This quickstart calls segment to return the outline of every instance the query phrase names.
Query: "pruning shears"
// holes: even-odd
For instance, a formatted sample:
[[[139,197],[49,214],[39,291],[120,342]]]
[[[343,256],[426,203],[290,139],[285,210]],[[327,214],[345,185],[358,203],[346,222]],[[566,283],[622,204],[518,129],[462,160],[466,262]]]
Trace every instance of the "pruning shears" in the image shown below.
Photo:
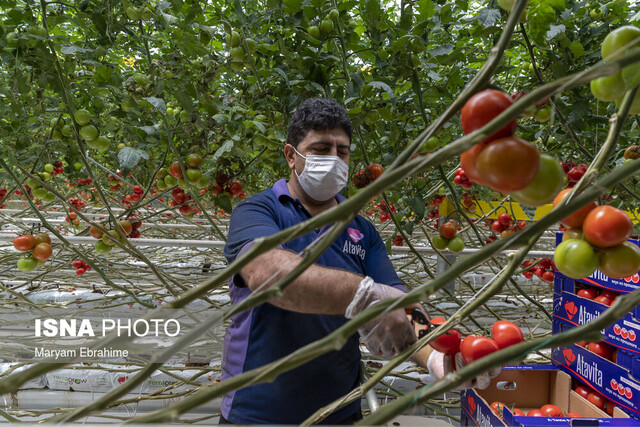
[[[405,311],[408,316],[411,316],[411,321],[416,323],[427,326],[419,331],[419,338],[421,338],[431,331],[435,325],[432,324],[427,318],[423,311],[417,308],[405,308]]]

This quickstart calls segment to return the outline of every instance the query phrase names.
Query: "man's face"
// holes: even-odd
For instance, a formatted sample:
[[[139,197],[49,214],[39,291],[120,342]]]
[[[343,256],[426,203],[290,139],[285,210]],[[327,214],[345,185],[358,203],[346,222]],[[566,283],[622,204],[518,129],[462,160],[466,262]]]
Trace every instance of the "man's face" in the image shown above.
[[[310,130],[302,141],[298,145],[297,150],[302,156],[313,155],[320,155],[337,156],[348,165],[350,153],[350,141],[348,136],[344,130],[339,128],[328,130]],[[285,147],[285,154],[289,167],[296,170],[299,176],[304,169],[305,159],[297,155],[290,144]]]

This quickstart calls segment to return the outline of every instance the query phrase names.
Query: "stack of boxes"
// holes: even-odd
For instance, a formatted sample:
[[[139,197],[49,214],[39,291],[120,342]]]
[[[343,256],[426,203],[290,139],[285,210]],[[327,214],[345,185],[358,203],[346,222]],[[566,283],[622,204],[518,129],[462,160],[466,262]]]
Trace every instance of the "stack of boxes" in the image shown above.
[[[617,407],[633,418],[640,419],[640,306],[636,308],[602,332],[602,341],[616,349],[614,361],[606,359],[577,344],[552,349],[552,359],[555,364],[574,378],[587,385],[615,403]],[[608,306],[577,295],[578,290],[585,288],[595,288],[601,291],[607,290],[620,294],[628,293],[640,288],[640,278],[638,274],[624,279],[612,279],[597,271],[591,276],[578,280],[568,278],[556,271],[554,286],[553,332],[558,333],[576,326],[582,325],[599,316]],[[556,235],[556,246],[562,241],[562,232]],[[630,240],[635,244],[640,244],[637,240]]]
[[[606,426],[640,425],[640,307],[636,307],[633,311],[602,332],[602,341],[615,349],[615,356],[610,360],[602,357],[577,344],[552,349],[552,365],[524,365],[503,367],[501,375],[492,381],[486,390],[467,389],[461,393],[461,426],[561,426],[595,425]],[[577,295],[578,291],[584,288],[596,288],[600,291],[607,290],[620,294],[630,293],[640,287],[640,278],[639,274],[623,279],[612,279],[597,271],[590,276],[579,280],[567,278],[556,270],[554,285],[553,333],[558,333],[589,322],[600,315],[608,306]],[[515,407],[527,413],[528,409],[536,408],[545,403],[555,404],[566,413],[570,411],[580,413],[584,418],[538,417],[515,416],[512,411]],[[607,414],[589,402],[575,391],[576,385],[591,388],[615,404],[615,408]],[[500,401],[506,405],[500,418],[491,410],[490,403]],[[556,233],[556,247],[562,240],[562,233]],[[640,245],[640,240],[630,240],[635,244]]]

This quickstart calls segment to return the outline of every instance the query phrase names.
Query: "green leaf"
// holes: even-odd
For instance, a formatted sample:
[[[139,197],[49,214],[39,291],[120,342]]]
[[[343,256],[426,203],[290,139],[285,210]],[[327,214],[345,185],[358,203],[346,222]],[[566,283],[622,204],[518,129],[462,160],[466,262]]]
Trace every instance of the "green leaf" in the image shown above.
[[[573,41],[569,46],[575,59],[577,59],[583,56],[585,52],[584,48],[580,42],[578,41]]]
[[[144,97],[143,99],[147,101],[163,114],[166,114],[166,106],[164,100],[160,98],[152,97]]]
[[[560,24],[561,25],[550,25],[550,28],[546,36],[547,40],[551,40],[557,36],[566,32],[566,28],[564,25]]]
[[[64,54],[73,55],[77,53],[78,52],[84,53],[85,52],[91,52],[95,51],[92,49],[88,49],[79,47],[75,45],[71,44],[72,45],[65,45],[60,48],[60,52]]]
[[[213,157],[214,164],[216,162],[217,162],[220,157],[224,154],[229,152],[233,149],[234,145],[234,144],[232,140],[228,140],[223,143],[223,144],[216,152]]]
[[[427,20],[431,18],[435,13],[435,6],[432,0],[419,0],[416,5],[416,10],[420,16],[420,20]]]
[[[546,37],[547,33],[550,29],[551,23],[555,22],[556,18],[556,13],[553,7],[548,4],[538,1],[531,1],[529,11],[527,17],[527,24],[529,33],[532,39],[537,45],[546,47]]]
[[[284,0],[284,9],[287,14],[293,15],[297,13],[301,10],[302,6],[302,2],[299,0]]]
[[[232,206],[231,202],[227,196],[223,195],[218,195],[215,200],[215,205],[222,209],[224,209],[227,213],[231,213],[232,211]]]
[[[425,211],[425,204],[423,199],[416,197],[414,198],[410,198],[406,200],[407,205],[411,208],[411,209],[420,219],[424,217]]]
[[[132,147],[123,147],[118,153],[118,158],[121,171],[122,169],[123,176],[126,176],[138,163],[141,159],[149,160],[149,154],[145,151],[141,149]]]
[[[500,11],[496,9],[487,9],[485,8],[480,10],[478,18],[478,22],[486,28],[494,26],[500,20],[501,16]]]
[[[368,85],[378,89],[384,90],[389,96],[393,101],[394,97],[394,93],[392,89],[386,83],[378,81],[375,81],[368,83]]]

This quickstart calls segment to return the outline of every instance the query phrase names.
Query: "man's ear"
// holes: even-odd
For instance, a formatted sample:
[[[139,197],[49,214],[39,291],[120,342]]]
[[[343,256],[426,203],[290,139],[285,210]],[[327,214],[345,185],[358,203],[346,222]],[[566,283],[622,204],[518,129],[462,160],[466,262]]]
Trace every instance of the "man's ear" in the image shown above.
[[[294,169],[295,167],[295,160],[296,154],[293,146],[287,143],[284,147],[284,152],[286,160],[290,169]]]

